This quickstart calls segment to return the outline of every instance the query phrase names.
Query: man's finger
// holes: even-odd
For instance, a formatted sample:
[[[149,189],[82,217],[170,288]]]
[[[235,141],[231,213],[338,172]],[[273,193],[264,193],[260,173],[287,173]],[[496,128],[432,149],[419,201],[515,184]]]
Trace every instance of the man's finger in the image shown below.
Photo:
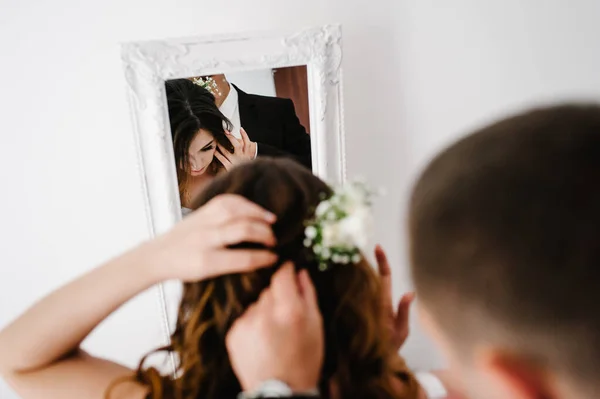
[[[278,303],[283,303],[288,302],[293,303],[300,300],[300,288],[297,281],[293,263],[288,261],[283,265],[280,268],[273,276],[271,280],[271,287],[274,299]]]
[[[231,155],[235,153],[235,148],[234,146],[234,151],[232,152],[228,149],[224,147],[220,144],[217,144],[217,150],[215,151],[215,155],[218,154],[222,156],[225,156],[225,158],[229,159]]]
[[[305,269],[298,274],[298,280],[301,294],[307,307],[311,311],[319,311],[316,291],[312,282],[309,275],[308,271]]]
[[[205,277],[213,277],[217,275],[237,273],[247,272],[271,266],[277,262],[278,256],[272,252],[265,250],[241,249],[225,249],[214,252],[210,260],[220,266],[217,268],[211,269],[211,273]]]
[[[236,220],[247,219],[254,219],[273,224],[276,220],[276,215],[266,210],[255,203],[239,195],[227,194],[223,194],[214,198],[201,208],[199,208],[203,211],[195,213],[201,213],[200,217],[204,219],[210,218],[211,222],[220,225],[226,224]]]
[[[230,160],[224,155],[217,151],[215,151],[215,156],[223,165],[226,169],[227,170],[229,170],[231,168],[232,164]]]
[[[240,317],[236,320],[234,322],[230,331],[236,326],[240,324],[251,322],[258,312],[257,309],[257,303],[253,303],[245,309]]]
[[[273,306],[273,296],[271,287],[266,287],[261,293],[256,303],[256,308],[260,310],[260,309],[265,310],[265,308]]]
[[[242,139],[244,149],[248,149],[251,142],[251,141],[244,128],[240,128],[240,131]]]
[[[247,148],[248,140],[249,142],[248,137],[245,133],[245,130],[242,128],[240,128],[240,133],[241,139],[240,139],[242,146],[242,148],[246,149]]]
[[[238,331],[240,328],[243,329],[243,326],[253,323],[256,318],[257,314],[257,308],[256,304],[252,304],[247,308],[237,320],[235,320],[226,335],[226,339],[225,340],[227,349],[230,350],[230,348],[236,335],[242,331]]]
[[[228,131],[225,131],[227,137],[234,148],[241,148],[242,143]],[[220,147],[220,144],[217,145]]]

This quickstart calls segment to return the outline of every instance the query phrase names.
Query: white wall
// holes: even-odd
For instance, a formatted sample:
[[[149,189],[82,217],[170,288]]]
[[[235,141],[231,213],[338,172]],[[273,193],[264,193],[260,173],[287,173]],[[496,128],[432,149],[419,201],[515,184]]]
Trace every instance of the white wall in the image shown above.
[[[344,25],[344,72],[348,162],[350,175],[360,173],[388,189],[389,195],[379,202],[377,236],[387,249],[396,268],[396,294],[407,288],[404,236],[401,226],[410,180],[432,153],[466,130],[523,105],[565,97],[600,97],[600,54],[596,49],[600,4],[594,0],[546,1],[507,0],[493,3],[474,0],[437,1],[380,0],[365,4],[356,0],[255,1],[231,0],[216,2],[143,0],[88,2],[72,0],[38,1],[1,0],[0,9],[0,72],[3,82],[0,92],[0,183],[3,194],[0,198],[0,326],[5,324],[40,296],[146,237],[146,228],[119,55],[118,42],[247,30],[277,29],[340,22]],[[156,299],[150,293],[131,302],[98,330],[89,343],[93,349],[132,366],[139,355],[159,343]],[[415,367],[432,367],[440,361],[417,329],[404,352]]]
[[[259,70],[256,70],[232,73],[226,74],[228,81],[232,83],[245,92],[248,93],[265,96],[276,97],[276,89],[272,69],[263,69]]]

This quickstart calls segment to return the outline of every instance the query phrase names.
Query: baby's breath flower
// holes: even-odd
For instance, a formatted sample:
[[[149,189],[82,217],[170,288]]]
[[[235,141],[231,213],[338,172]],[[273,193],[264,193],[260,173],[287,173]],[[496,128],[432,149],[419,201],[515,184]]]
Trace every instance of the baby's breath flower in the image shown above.
[[[317,207],[315,213],[317,217],[320,217],[324,215],[329,209],[330,205],[329,201],[325,200],[324,199]]]
[[[333,195],[320,194],[321,202],[316,206],[314,218],[306,223],[304,245],[312,249],[321,270],[326,270],[329,264],[341,264],[358,263],[362,259],[361,252],[367,250],[370,234],[372,230],[372,220],[370,210],[372,193],[363,182],[357,182],[340,187],[334,190]]]
[[[215,96],[220,96],[221,92],[219,91],[218,86],[215,80],[211,77],[194,77],[196,78],[192,78],[193,83],[194,83],[199,86],[210,92]]]
[[[309,226],[305,228],[305,234],[308,239],[313,240],[317,235],[317,229],[313,226]]]

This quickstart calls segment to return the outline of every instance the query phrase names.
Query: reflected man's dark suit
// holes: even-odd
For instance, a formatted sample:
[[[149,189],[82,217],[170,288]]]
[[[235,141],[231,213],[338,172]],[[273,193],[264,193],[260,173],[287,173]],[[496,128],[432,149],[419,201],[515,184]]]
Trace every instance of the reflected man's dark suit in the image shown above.
[[[251,140],[258,144],[258,156],[286,156],[291,157],[312,170],[310,136],[300,122],[296,114],[293,102],[288,99],[255,95],[246,93],[234,86],[238,93],[238,101],[241,125],[245,130]]]

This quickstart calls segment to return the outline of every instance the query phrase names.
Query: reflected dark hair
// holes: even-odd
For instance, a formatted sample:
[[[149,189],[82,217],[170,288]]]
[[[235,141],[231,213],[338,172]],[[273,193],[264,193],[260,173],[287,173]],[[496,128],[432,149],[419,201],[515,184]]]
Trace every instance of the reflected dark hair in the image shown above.
[[[410,209],[410,228],[412,269],[419,298],[457,347],[457,353],[469,353],[468,348],[484,339],[528,358],[542,366],[588,384],[597,385],[600,367],[600,288],[600,105],[563,105],[533,110],[501,121],[464,138],[441,153],[429,164],[414,188]]]
[[[211,133],[218,144],[232,152],[234,149],[226,135],[224,126],[230,131],[232,127],[231,122],[223,115],[216,105],[215,98],[210,92],[187,79],[170,80],[165,82],[172,139],[176,164],[180,195],[183,196],[190,170],[189,159],[189,147],[193,139],[200,129],[204,129]],[[218,159],[214,158],[210,171],[216,173],[222,166]]]

